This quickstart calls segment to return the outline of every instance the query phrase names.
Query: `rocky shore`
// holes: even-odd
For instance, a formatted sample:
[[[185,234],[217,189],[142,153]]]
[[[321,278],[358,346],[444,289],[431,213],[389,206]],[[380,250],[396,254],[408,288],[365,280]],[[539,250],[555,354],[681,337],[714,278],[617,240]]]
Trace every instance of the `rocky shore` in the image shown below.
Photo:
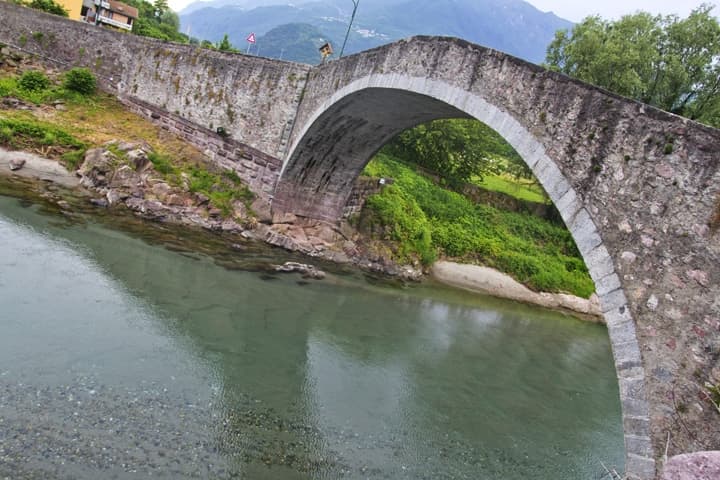
[[[348,224],[333,225],[301,219],[291,215],[273,218],[268,204],[257,198],[249,205],[241,201],[235,201],[231,212],[224,212],[213,206],[207,196],[190,191],[188,178],[183,177],[181,185],[170,185],[149,159],[152,149],[148,144],[112,141],[102,147],[88,150],[76,173],[69,171],[55,161],[25,152],[11,152],[0,149],[0,174],[32,177],[57,183],[67,187],[83,187],[91,193],[90,202],[99,208],[126,208],[143,218],[156,221],[196,226],[209,230],[240,236],[246,240],[260,241],[309,256],[344,264],[352,264],[362,269],[416,282],[425,275],[418,266],[397,265],[380,255],[373,255],[364,249],[360,235]],[[507,275],[489,268],[438,260],[429,271],[440,283],[493,296],[569,313],[584,320],[602,322],[602,316],[596,296],[588,300],[569,295],[533,292]],[[323,278],[312,266],[299,264],[293,269],[314,278]]]

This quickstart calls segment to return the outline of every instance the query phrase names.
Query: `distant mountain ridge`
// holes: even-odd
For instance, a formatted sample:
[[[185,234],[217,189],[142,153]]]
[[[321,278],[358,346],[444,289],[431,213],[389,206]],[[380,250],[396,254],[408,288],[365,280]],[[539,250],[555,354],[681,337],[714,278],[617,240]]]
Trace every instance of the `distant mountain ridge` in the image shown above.
[[[523,0],[361,0],[345,52],[352,53],[418,34],[453,36],[503,51],[537,63],[544,59],[546,46],[550,43],[556,30],[571,27],[572,23],[553,14],[542,12]],[[283,4],[281,0],[214,0],[207,2],[194,2],[180,12],[181,30],[195,37],[217,42],[227,33],[232,43],[243,51],[246,47],[245,38],[253,31],[258,38],[257,48],[263,56],[278,57],[282,51],[284,59],[314,63],[319,62],[318,43],[329,40],[338,54],[345,35],[352,8],[351,0],[304,0]],[[303,47],[296,46],[298,41],[302,41]],[[272,30],[271,37],[264,38]],[[280,31],[273,30],[284,25]]]

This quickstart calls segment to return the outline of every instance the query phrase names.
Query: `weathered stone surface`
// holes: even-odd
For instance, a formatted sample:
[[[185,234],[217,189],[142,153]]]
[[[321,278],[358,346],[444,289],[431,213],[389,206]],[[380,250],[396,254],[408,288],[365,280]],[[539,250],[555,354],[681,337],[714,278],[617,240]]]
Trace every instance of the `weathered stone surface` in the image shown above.
[[[144,149],[135,148],[137,149],[132,149],[126,153],[127,158],[137,172],[143,172],[147,170],[152,168],[152,164],[148,157],[147,153]]]
[[[666,462],[662,476],[663,480],[715,480],[720,479],[720,451],[707,451],[688,454],[678,455],[671,458]]]
[[[303,277],[315,279],[324,279],[326,275],[323,271],[312,265],[304,264],[296,262],[286,262],[282,265],[275,265],[274,270],[278,272],[288,273],[295,272],[301,273]]]
[[[25,165],[26,161],[25,159],[12,158],[8,163],[9,167],[11,171],[16,171],[20,169]]]
[[[313,68],[253,57],[202,50],[116,33],[0,2],[0,41],[9,45],[40,30],[53,42],[28,42],[26,49],[39,56],[74,65],[90,62],[106,90],[117,94],[127,106],[207,151],[213,162],[237,172],[266,201],[272,198],[274,211],[333,222],[340,218],[355,180],[371,154],[390,137],[409,126],[440,117],[475,117],[501,133],[540,176],[578,243],[591,274],[604,293],[600,298],[609,324],[634,323],[636,339],[625,329],[622,342],[613,344],[617,373],[624,379],[644,375],[645,392],[627,390],[638,397],[621,398],[625,417],[649,418],[651,455],[627,454],[628,476],[651,479],[670,432],[669,455],[710,447],[720,448],[715,412],[699,394],[703,382],[718,365],[715,346],[720,342],[720,328],[713,326],[720,316],[720,248],[716,231],[720,222],[720,132],[608,93],[495,51],[454,39],[415,37]],[[78,49],[89,44],[114,46],[99,62],[77,57]],[[108,181],[100,158],[88,171],[89,184],[102,187]],[[168,215],[156,205],[131,196],[125,202],[152,215]],[[288,236],[272,233],[280,244],[295,244]],[[233,138],[221,138],[214,129],[223,125]],[[673,152],[669,156],[664,149],[668,135],[673,137]],[[679,403],[689,407],[681,412],[675,408]],[[282,167],[277,158],[287,158]]]
[[[108,177],[112,174],[114,166],[118,161],[118,158],[111,152],[103,148],[95,148],[87,151],[83,162],[77,171],[78,175],[82,177],[81,183],[86,186],[93,187],[102,187],[107,186],[109,180]]]

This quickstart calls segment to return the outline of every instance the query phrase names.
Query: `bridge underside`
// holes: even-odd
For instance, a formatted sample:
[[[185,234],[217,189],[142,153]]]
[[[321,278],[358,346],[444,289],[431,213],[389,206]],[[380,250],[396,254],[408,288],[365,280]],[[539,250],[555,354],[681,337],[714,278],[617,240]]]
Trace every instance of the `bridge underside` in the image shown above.
[[[318,118],[303,137],[285,167],[276,189],[273,204],[273,213],[292,213],[298,216],[333,222],[339,219],[357,177],[368,162],[383,145],[398,133],[422,123],[441,118],[468,118],[467,114],[445,103],[427,96],[401,90],[377,88],[368,88],[343,98]]]

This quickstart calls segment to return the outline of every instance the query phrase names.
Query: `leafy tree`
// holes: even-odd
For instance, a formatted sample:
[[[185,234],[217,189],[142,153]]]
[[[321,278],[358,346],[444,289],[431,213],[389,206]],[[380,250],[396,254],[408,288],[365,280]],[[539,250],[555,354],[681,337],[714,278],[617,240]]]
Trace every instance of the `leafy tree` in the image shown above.
[[[160,0],[160,7],[164,9],[159,14],[158,6],[158,2],[152,3],[146,0],[123,0],[128,4],[137,8],[139,13],[139,18],[134,21],[133,26],[132,33],[143,36],[151,37],[167,41],[172,41],[180,43],[189,43],[189,37],[179,32],[179,19],[176,13],[169,9],[166,0]]]
[[[400,158],[407,162],[414,162],[441,175],[451,186],[456,187],[475,178],[481,178],[488,173],[510,173],[518,177],[532,177],[531,173],[522,159],[503,138],[488,126],[476,120],[462,119],[450,119],[433,121],[403,132],[393,139],[386,147],[387,152]]]
[[[596,16],[587,17],[570,31],[559,30],[547,50],[546,63],[549,68],[608,89],[614,92],[711,125],[720,126],[720,23],[711,13],[713,6],[704,3],[683,20],[676,15],[654,16],[643,12],[625,16],[616,21],[608,21]]]
[[[228,34],[225,34],[223,38],[217,45],[217,49],[221,51],[234,52],[240,52],[236,48],[235,49],[229,40]]]
[[[155,12],[155,16],[161,21],[162,21],[162,17],[165,12],[169,10],[169,8],[167,0],[155,0],[154,3]]]
[[[37,9],[45,12],[65,17],[69,17],[69,12],[61,5],[53,0],[32,0],[25,3],[20,3],[32,8]]]

